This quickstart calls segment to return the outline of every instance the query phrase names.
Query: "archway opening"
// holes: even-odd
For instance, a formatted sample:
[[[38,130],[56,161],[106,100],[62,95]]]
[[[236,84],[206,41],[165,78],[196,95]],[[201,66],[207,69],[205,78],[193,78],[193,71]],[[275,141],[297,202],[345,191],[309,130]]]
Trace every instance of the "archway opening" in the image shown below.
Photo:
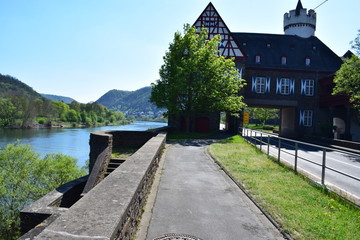
[[[248,128],[267,131],[272,131],[277,132],[279,131],[280,121],[280,109],[272,108],[262,108],[252,107],[248,107],[244,109],[243,120],[243,125]]]

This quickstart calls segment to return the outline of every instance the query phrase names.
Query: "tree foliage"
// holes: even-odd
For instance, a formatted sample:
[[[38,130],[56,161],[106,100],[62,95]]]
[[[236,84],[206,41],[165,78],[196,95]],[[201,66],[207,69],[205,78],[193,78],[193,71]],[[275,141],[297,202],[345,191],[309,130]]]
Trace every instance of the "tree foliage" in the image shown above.
[[[50,154],[41,159],[39,154],[32,151],[29,145],[21,145],[16,143],[7,145],[4,149],[0,149],[0,239],[16,239],[20,233],[20,210],[53,189],[63,184],[87,174],[84,170],[80,169],[76,164],[76,159],[62,154]]]
[[[268,120],[272,119],[279,118],[279,111],[278,109],[260,108],[249,108],[245,110],[248,112],[249,112],[252,119],[256,119],[260,121],[263,126],[265,125]]]
[[[184,35],[179,32],[175,33],[174,39],[164,57],[164,63],[160,69],[160,80],[152,84],[152,91],[150,101],[156,104],[158,107],[167,109],[169,114],[183,113],[188,116],[194,112],[204,112],[223,111],[237,113],[244,104],[239,93],[244,84],[243,80],[239,78],[239,73],[235,66],[234,60],[226,58],[218,54],[218,46],[220,42],[220,36],[215,36],[211,40],[207,40],[208,34],[206,28],[202,28],[199,33],[194,27],[184,25]]]
[[[359,57],[360,53],[360,28],[358,31],[358,34],[356,38],[351,42],[352,46],[352,49],[354,49]]]
[[[351,58],[345,60],[341,67],[336,73],[334,80],[335,86],[333,89],[333,94],[344,94],[348,96],[350,101],[356,109],[357,108],[360,112],[360,58],[354,54]],[[360,54],[360,29],[358,35],[353,42],[353,46],[352,47],[356,50],[357,54]]]
[[[122,124],[127,123],[124,114],[121,112],[112,111],[100,104],[92,103],[85,104],[74,102],[69,105],[59,101],[54,101],[52,102],[46,99],[39,98],[35,99],[28,99],[21,96],[6,98],[0,98],[0,127],[18,127],[25,128],[32,127],[37,124],[36,120],[37,118],[46,119],[46,121],[49,125],[53,122],[61,121],[62,122],[68,122],[74,124],[84,124],[90,126],[98,124],[113,124],[117,123]],[[43,125],[45,122],[41,121]]]
[[[24,83],[17,79],[13,77],[8,75],[4,75],[0,74],[0,97],[4,97],[4,98],[16,96],[23,96],[28,99],[42,98],[41,97],[41,95],[35,91],[30,87]]]
[[[27,128],[34,127],[37,123],[37,118],[41,118],[41,124],[47,123],[48,124],[59,121],[64,122],[68,122],[74,125],[81,124],[89,125],[90,126],[98,124],[123,124],[128,122],[122,112],[111,111],[102,105],[97,103],[82,104],[75,101],[69,104],[67,104],[61,101],[54,101],[44,98],[30,87],[18,80],[10,76],[0,75],[0,127],[17,128]]]

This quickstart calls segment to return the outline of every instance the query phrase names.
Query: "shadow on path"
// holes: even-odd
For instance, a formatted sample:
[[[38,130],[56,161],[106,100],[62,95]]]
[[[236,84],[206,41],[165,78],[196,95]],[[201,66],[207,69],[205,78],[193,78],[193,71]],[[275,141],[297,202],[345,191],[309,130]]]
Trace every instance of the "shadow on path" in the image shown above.
[[[220,134],[214,138],[189,140],[169,144],[164,157],[164,164],[161,168],[161,178],[147,233],[146,240],[152,240],[158,237],[168,234],[182,234],[194,236],[205,240],[217,240],[222,239],[227,240],[250,239],[283,239],[282,235],[236,185],[206,153],[206,147],[212,143],[233,135],[225,134]]]

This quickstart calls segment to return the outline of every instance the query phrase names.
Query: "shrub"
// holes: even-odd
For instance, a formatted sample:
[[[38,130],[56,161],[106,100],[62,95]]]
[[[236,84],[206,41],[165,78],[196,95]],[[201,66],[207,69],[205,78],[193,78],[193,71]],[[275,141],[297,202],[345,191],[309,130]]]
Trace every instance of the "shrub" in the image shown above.
[[[53,189],[65,183],[82,176],[87,173],[76,165],[76,159],[62,154],[49,154],[42,159],[39,154],[32,151],[29,145],[21,145],[17,143],[13,144],[8,144],[4,149],[0,149],[0,239],[15,239],[19,237],[20,233],[20,210]]]
[[[269,125],[264,125],[263,128],[265,130],[274,130],[274,127]]]

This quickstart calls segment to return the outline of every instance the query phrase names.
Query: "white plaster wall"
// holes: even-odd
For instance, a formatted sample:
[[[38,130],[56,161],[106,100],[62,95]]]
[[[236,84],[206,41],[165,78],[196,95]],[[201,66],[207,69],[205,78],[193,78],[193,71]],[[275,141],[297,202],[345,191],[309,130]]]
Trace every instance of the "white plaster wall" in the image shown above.
[[[286,30],[285,29],[285,34],[288,35],[295,35],[299,36],[303,38],[307,38],[311,36],[314,36],[315,30],[313,28],[306,26],[302,26],[304,27],[291,27]]]

